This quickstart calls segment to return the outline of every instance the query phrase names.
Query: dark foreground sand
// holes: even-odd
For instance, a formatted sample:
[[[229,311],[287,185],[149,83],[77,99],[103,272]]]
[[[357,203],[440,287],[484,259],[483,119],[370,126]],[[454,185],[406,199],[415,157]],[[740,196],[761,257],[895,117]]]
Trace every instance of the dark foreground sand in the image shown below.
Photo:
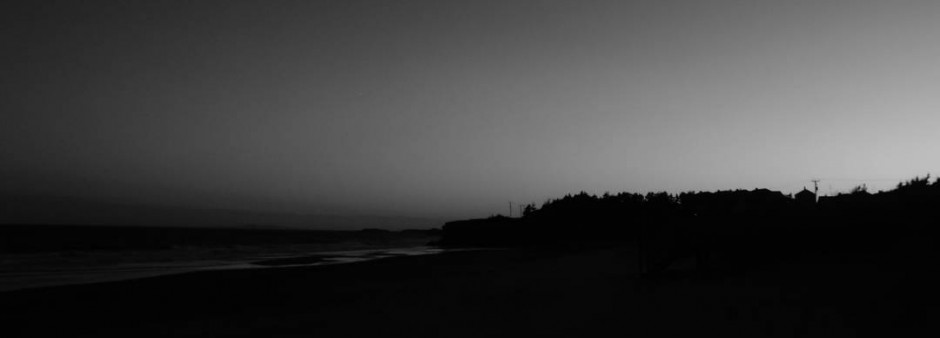
[[[935,262],[930,258],[899,255],[894,257],[829,255],[823,259],[777,263],[745,272],[693,273],[680,267],[653,279],[637,279],[632,248],[611,246],[601,248],[557,251],[519,250],[450,253],[436,256],[405,257],[335,266],[204,272],[111,283],[59,287],[0,293],[4,336],[160,336],[304,336],[308,337],[363,336],[385,337],[588,336],[681,337],[685,336],[798,337],[832,337],[910,335],[940,323]]]

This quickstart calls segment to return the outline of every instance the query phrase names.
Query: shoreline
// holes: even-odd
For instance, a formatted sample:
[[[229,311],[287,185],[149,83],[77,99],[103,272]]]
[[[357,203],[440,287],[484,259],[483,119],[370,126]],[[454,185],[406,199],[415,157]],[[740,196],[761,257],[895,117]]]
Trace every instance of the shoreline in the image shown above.
[[[392,258],[398,256],[411,256],[430,255],[453,251],[474,250],[487,250],[483,248],[469,248],[463,249],[445,248],[424,245],[415,246],[316,251],[308,253],[283,253],[247,256],[235,259],[220,260],[218,259],[184,260],[173,262],[131,262],[113,265],[87,266],[22,270],[0,271],[0,293],[29,289],[123,281],[204,271],[236,270],[243,269],[265,269],[283,267],[308,267],[339,264],[348,264],[372,260]]]
[[[813,262],[794,261],[737,275],[696,275],[677,269],[656,279],[637,279],[633,250],[625,245],[560,251],[527,249],[453,252],[435,255],[396,257],[357,263],[307,267],[281,267],[266,269],[207,271],[118,282],[33,289],[0,293],[0,310],[13,314],[7,319],[22,336],[65,334],[76,336],[297,336],[301,335],[342,336],[478,337],[483,336],[607,336],[613,333],[645,337],[723,334],[727,336],[857,336],[861,334],[886,334],[929,327],[940,300],[930,266],[912,271],[930,258],[913,258],[896,267],[862,257],[839,257]]]

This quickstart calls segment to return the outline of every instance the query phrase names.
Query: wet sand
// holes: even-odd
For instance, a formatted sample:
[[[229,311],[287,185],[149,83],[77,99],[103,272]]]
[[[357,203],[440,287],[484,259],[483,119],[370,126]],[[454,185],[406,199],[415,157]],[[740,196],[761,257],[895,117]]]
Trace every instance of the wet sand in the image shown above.
[[[636,273],[634,251],[628,247],[610,247],[559,251],[531,250],[469,251],[426,256],[402,257],[341,265],[201,272],[121,282],[67,286],[0,293],[0,308],[5,314],[5,336],[202,336],[372,336],[376,337],[597,336],[673,337],[677,336],[820,337],[878,336],[914,332],[928,328],[937,314],[936,269],[923,257],[880,257],[832,255],[809,263],[804,261],[783,262],[744,272],[696,272],[684,268],[682,263],[655,278],[639,279]]]

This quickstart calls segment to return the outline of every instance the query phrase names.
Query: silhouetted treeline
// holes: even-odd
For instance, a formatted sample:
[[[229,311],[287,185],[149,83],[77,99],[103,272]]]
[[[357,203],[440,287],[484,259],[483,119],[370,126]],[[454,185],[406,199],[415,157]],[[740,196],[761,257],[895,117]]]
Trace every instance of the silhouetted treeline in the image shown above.
[[[751,191],[692,192],[675,195],[662,192],[643,195],[634,193],[605,194],[601,196],[591,195],[584,192],[546,201],[539,209],[533,205],[526,206],[522,218],[495,216],[485,219],[450,222],[443,227],[446,242],[476,245],[503,244],[523,244],[600,239],[632,240],[644,233],[660,228],[679,226],[705,220],[741,221],[745,218],[783,216],[794,210],[795,204],[791,198],[778,192],[760,189]]]
[[[887,242],[900,236],[934,236],[939,232],[932,223],[940,207],[940,180],[930,182],[929,176],[900,183],[894,190],[870,194],[863,185],[849,192],[817,199],[815,194],[804,189],[796,197],[765,189],[706,192],[687,192],[676,195],[663,192],[646,194],[624,193],[596,196],[584,192],[549,200],[540,207],[527,205],[521,218],[496,217],[447,223],[443,228],[443,244],[477,246],[564,245],[570,243],[623,241],[640,244],[649,253],[672,257],[684,255],[707,255],[721,257],[726,260],[767,259],[772,256],[816,255],[837,251],[877,250],[887,246]]]

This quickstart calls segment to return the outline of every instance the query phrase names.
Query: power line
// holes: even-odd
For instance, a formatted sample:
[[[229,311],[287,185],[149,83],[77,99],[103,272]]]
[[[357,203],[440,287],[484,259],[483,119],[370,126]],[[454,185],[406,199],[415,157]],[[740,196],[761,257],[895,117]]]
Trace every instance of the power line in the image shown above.
[[[870,178],[866,179],[856,178],[822,178],[823,180],[830,181],[848,181],[853,182],[876,181],[893,181],[900,182],[905,181],[905,179],[883,178]]]
[[[513,209],[512,207],[512,203],[510,200],[509,205],[509,217],[512,217],[512,213]]]

